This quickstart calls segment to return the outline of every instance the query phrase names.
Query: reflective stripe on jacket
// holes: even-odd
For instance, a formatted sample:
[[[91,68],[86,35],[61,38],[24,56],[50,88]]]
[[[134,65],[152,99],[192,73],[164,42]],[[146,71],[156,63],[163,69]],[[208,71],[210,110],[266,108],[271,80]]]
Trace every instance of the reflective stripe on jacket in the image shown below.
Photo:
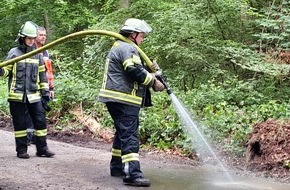
[[[9,88],[8,101],[25,102],[27,96],[27,100],[31,103],[37,102],[41,100],[42,95],[49,96],[49,88],[45,72],[45,66],[41,55],[38,54],[30,58],[25,59],[10,65],[3,67],[3,71],[0,75],[4,77],[8,77],[8,84]],[[17,47],[10,50],[6,59],[7,60],[23,55],[25,53],[19,48]]]
[[[146,86],[152,85],[153,77],[146,69],[141,60],[137,49],[132,45],[128,43],[121,41],[116,41],[108,54],[105,65],[102,86],[99,95],[99,101],[104,103],[109,102],[117,102],[140,107],[143,107]]]

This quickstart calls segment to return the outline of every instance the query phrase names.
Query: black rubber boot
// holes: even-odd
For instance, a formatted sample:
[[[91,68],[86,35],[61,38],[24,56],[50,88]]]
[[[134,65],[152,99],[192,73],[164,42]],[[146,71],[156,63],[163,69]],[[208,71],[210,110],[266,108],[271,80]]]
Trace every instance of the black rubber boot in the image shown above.
[[[26,159],[30,158],[29,153],[28,155],[25,151],[24,153],[17,153],[17,157],[19,158]]]
[[[126,185],[137,186],[141,186],[146,187],[151,185],[151,183],[149,179],[144,178],[140,177],[141,178],[132,179],[128,178],[124,178],[123,181],[124,184]]]
[[[125,176],[121,169],[111,169],[110,174],[111,172],[111,176],[116,177],[120,177]]]
[[[39,157],[52,157],[56,154],[48,150],[45,151],[38,152],[35,154]]]

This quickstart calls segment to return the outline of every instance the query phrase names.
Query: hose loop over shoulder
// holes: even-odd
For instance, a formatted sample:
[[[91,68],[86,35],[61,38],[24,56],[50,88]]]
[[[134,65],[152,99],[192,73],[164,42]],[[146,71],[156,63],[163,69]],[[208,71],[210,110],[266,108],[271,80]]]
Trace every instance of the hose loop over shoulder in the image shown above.
[[[109,31],[103,30],[85,30],[87,31],[82,31],[73,33],[58,39],[39,48],[35,50],[18,57],[0,63],[0,67],[3,67],[7,65],[13,64],[16,62],[18,62],[24,59],[32,56],[44,51],[57,45],[65,42],[72,39],[77,38],[84,37],[90,35],[104,35],[116,38],[125,42],[133,44],[137,49],[143,59],[148,67],[151,69],[152,63],[150,59],[147,56],[138,46],[128,39],[121,35],[117,33]],[[153,69],[152,69],[153,71],[155,70]]]

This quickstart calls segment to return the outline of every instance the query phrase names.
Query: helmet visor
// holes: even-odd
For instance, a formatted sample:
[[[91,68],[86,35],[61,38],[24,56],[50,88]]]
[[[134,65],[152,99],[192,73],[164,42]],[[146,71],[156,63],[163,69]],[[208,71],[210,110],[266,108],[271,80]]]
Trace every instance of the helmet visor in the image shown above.
[[[150,33],[152,30],[152,28],[143,20],[142,19],[139,30],[142,32],[146,33]]]

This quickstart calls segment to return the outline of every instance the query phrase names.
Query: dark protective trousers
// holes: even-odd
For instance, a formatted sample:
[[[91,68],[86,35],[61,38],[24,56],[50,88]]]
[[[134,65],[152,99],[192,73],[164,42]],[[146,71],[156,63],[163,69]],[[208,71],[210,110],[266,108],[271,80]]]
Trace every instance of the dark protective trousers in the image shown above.
[[[139,141],[138,137],[139,129],[139,114],[140,108],[138,107],[112,102],[106,104],[109,112],[114,122],[115,129],[116,129],[112,148],[115,150],[120,150],[121,155],[112,155],[110,166],[111,171],[116,170],[122,171],[126,178],[134,179],[136,178],[143,177],[143,174],[140,169],[139,155],[138,156],[139,149]],[[121,159],[132,155],[138,155],[137,159],[131,159],[123,160]]]
[[[10,108],[10,112],[12,116],[12,120],[13,122],[15,134],[18,132],[26,131],[29,126],[31,126],[31,121],[36,129],[34,130],[43,131],[41,130],[46,131],[47,128],[46,121],[45,111],[41,102],[32,103],[10,102],[9,101]],[[16,147],[16,152],[19,153],[23,153],[27,152],[27,135],[25,134],[26,135],[21,135],[19,136],[15,135]],[[36,140],[36,146],[37,152],[42,152],[47,150],[46,133],[45,131],[44,135],[37,135],[35,136]]]

